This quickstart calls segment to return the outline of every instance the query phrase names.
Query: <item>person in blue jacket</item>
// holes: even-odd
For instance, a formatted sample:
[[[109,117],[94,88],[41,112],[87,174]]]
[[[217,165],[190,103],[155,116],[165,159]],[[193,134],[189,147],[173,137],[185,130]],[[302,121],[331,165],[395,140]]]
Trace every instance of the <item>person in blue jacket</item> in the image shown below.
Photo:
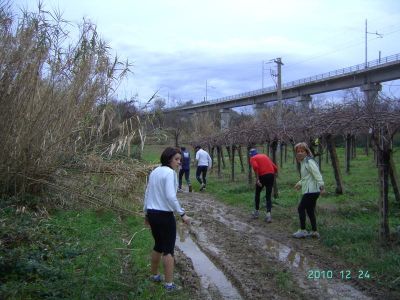
[[[186,147],[181,147],[181,152],[182,156],[181,167],[179,171],[179,179],[178,192],[183,192],[182,186],[183,176],[185,176],[185,179],[188,186],[189,192],[192,192],[192,188],[190,178],[190,165],[191,161],[190,152],[186,150]]]

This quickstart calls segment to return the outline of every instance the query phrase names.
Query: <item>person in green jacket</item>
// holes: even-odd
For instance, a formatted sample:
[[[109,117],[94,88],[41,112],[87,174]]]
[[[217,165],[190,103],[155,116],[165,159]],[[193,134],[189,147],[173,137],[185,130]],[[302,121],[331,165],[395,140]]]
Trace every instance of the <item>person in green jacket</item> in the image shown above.
[[[301,179],[296,183],[295,188],[298,190],[302,189],[302,198],[298,206],[298,210],[300,221],[300,229],[292,235],[297,238],[304,238],[310,236],[316,238],[320,236],[317,230],[315,210],[317,200],[321,193],[325,193],[324,186],[324,182],[317,163],[313,158],[312,153],[306,143],[302,142],[295,145],[296,160],[300,163],[300,171]],[[312,229],[310,233],[306,231],[306,212],[309,217]]]

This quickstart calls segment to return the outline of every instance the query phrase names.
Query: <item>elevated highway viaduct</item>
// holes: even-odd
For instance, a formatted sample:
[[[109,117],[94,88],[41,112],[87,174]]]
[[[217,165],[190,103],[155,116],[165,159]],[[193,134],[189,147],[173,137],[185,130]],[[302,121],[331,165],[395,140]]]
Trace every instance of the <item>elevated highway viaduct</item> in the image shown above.
[[[312,99],[312,95],[358,87],[363,91],[366,98],[370,100],[375,98],[381,89],[381,83],[398,79],[400,79],[400,53],[386,57],[365,63],[298,80],[282,84],[282,100],[293,99],[308,105]],[[278,92],[276,87],[268,87],[239,94],[185,106],[176,107],[164,110],[164,113],[181,112],[185,114],[190,114],[208,111],[218,109],[221,114],[221,124],[224,127],[229,125],[229,113],[232,108],[250,105],[255,105],[255,108],[262,107],[264,103],[273,102],[278,100]]]

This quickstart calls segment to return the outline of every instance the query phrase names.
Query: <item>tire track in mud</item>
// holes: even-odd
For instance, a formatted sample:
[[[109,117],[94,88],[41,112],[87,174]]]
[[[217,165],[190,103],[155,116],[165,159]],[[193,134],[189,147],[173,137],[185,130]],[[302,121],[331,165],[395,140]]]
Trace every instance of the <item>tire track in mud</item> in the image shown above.
[[[247,212],[243,212],[236,208],[227,206],[213,199],[208,193],[183,193],[178,195],[181,202],[193,220],[190,230],[192,238],[213,263],[221,269],[240,293],[243,299],[374,299],[367,295],[367,291],[362,292],[353,286],[356,282],[346,283],[336,278],[331,279],[307,280],[307,272],[310,268],[323,270],[332,269],[342,269],[339,264],[327,256],[329,255],[318,250],[319,246],[317,240],[296,240],[291,238],[287,229],[281,228],[278,219],[271,224],[266,224],[261,217],[259,220],[252,220]],[[365,291],[368,285],[361,286]]]

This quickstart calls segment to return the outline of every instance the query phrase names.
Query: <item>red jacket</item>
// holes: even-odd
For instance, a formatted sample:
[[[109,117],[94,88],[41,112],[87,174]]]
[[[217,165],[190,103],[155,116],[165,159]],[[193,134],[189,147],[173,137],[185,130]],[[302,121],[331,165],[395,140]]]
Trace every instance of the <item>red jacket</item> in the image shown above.
[[[263,154],[257,154],[250,158],[250,163],[253,169],[259,177],[260,176],[267,174],[273,174],[277,173],[278,169],[277,167],[267,155]]]

